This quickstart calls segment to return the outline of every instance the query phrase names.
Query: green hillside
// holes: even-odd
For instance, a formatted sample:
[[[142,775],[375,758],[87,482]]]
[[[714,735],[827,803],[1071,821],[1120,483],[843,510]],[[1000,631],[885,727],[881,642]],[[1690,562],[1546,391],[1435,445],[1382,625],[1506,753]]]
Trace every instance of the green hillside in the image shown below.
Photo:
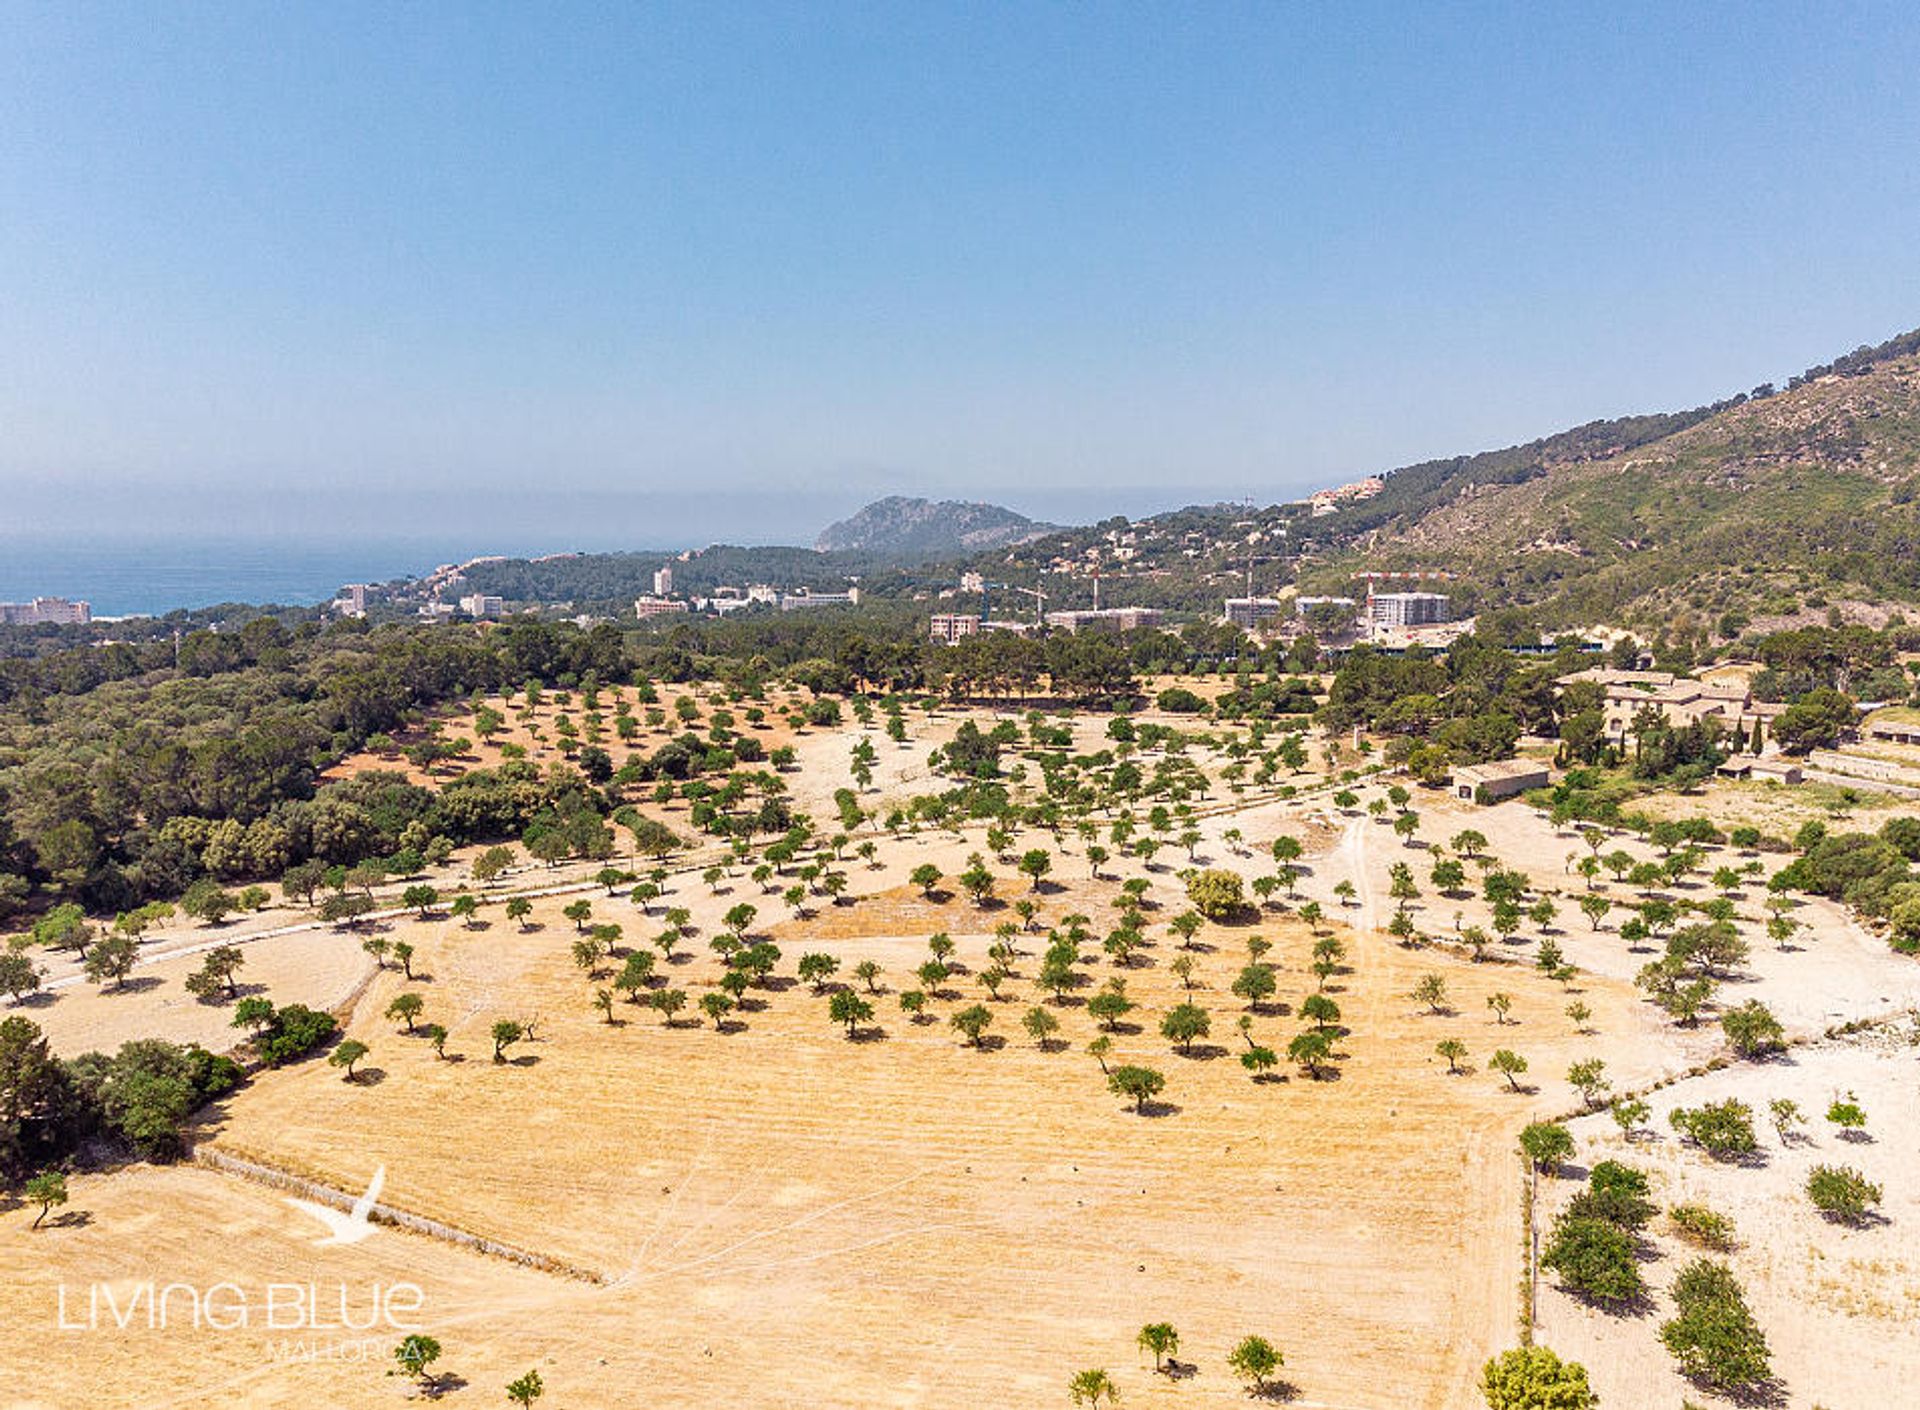
[[[1448,568],[1460,573],[1466,604],[1531,605],[1549,623],[1566,625],[1610,621],[1690,633],[1737,634],[1750,620],[1767,625],[1824,616],[1835,606],[1872,619],[1920,597],[1920,337],[1910,335],[1796,378],[1788,388],[1673,417],[1611,423],[1623,442],[1602,455],[1580,454],[1565,436],[1537,444],[1532,458],[1513,452],[1470,458],[1445,477],[1419,466],[1389,477],[1387,492],[1323,525],[1333,553],[1301,574],[1304,581],[1342,582],[1355,566]],[[1658,436],[1634,440],[1631,432],[1661,420],[1679,423]]]

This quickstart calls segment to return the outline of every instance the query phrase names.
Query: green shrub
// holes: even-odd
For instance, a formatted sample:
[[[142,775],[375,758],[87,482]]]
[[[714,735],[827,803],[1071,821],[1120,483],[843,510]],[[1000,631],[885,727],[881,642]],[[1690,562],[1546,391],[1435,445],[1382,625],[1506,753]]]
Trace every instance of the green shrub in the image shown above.
[[[1678,1236],[1698,1245],[1722,1251],[1731,1250],[1735,1241],[1735,1227],[1731,1219],[1702,1204],[1685,1203],[1673,1206],[1668,1211],[1668,1218]]]
[[[1568,1217],[1598,1219],[1628,1232],[1638,1232],[1651,1219],[1657,1207],[1645,1198],[1648,1188],[1647,1176],[1639,1170],[1611,1161],[1601,1161],[1591,1172],[1589,1188],[1575,1196],[1567,1211]]]
[[[1756,999],[1725,1010],[1721,1017],[1721,1026],[1734,1051],[1743,1058],[1754,1058],[1785,1049],[1785,1035],[1782,1025],[1766,1006]]]
[[[1660,1337],[1687,1376],[1725,1392],[1750,1391],[1771,1379],[1770,1351],[1765,1337],[1746,1304],[1739,1283],[1726,1264],[1700,1258],[1681,1271],[1672,1290],[1677,1315],[1661,1326]]]
[[[1575,1362],[1564,1362],[1548,1348],[1533,1346],[1508,1351],[1486,1362],[1479,1386],[1490,1410],[1590,1410],[1599,1404],[1599,1398],[1590,1388],[1585,1368]]]
[[[263,1062],[270,1067],[276,1067],[304,1056],[330,1038],[337,1029],[337,1023],[331,1014],[310,1009],[303,1005],[291,1004],[275,1010],[272,1021],[260,1037],[258,1048]]]
[[[1645,1293],[1634,1240],[1627,1232],[1604,1220],[1566,1214],[1557,1221],[1540,1263],[1558,1273],[1566,1287],[1600,1303],[1618,1304],[1635,1301]]]
[[[1670,1114],[1670,1122],[1674,1129],[1700,1146],[1716,1159],[1729,1160],[1750,1154],[1758,1148],[1753,1127],[1751,1108],[1736,1099],[1728,1099],[1717,1103],[1708,1103],[1696,1108],[1676,1108]]]
[[[1883,1190],[1856,1169],[1820,1164],[1810,1172],[1806,1187],[1809,1198],[1822,1213],[1838,1222],[1857,1223],[1864,1221],[1872,1207],[1880,1202]]]

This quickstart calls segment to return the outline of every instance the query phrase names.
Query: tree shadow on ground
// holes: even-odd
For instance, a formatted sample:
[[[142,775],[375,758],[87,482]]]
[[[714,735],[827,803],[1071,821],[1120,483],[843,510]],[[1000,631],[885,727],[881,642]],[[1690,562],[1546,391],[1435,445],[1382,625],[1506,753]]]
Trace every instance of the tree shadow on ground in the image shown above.
[[[1248,1389],[1247,1398],[1267,1403],[1286,1403],[1294,1401],[1300,1394],[1299,1388],[1292,1383],[1282,1380],[1273,1380]]]

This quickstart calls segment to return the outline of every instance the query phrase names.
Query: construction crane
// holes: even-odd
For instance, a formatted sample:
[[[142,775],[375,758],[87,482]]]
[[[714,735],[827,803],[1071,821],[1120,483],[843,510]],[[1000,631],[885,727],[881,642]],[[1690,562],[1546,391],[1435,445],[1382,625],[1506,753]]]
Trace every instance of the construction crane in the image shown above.
[[[1044,606],[1048,595],[1042,589],[1011,586],[1010,590],[1034,597],[1035,623],[1036,627],[1041,624],[1044,614]],[[1000,587],[1008,589],[1009,585],[996,584]]]
[[[1036,624],[1040,619],[1042,608],[1047,595],[1039,589],[1022,587],[1002,582],[987,580],[982,577],[979,581],[979,617],[983,625],[990,621],[991,603],[991,593],[995,591],[1021,593],[1034,597],[1036,601]],[[958,588],[964,591],[969,589],[969,584],[963,581],[942,583],[937,586]]]
[[[1393,579],[1416,580],[1455,580],[1456,574],[1447,570],[1416,570],[1394,571],[1366,570],[1352,574],[1353,580],[1384,580]]]
[[[1370,602],[1375,595],[1375,584],[1382,581],[1401,580],[1412,582],[1427,581],[1453,581],[1457,577],[1453,572],[1445,570],[1422,570],[1388,571],[1371,570],[1353,573],[1353,580],[1365,580],[1367,584],[1367,597]]]
[[[1245,578],[1246,583],[1245,596],[1249,599],[1253,598],[1254,567],[1256,563],[1286,562],[1286,555],[1254,555],[1250,549],[1246,559]]]

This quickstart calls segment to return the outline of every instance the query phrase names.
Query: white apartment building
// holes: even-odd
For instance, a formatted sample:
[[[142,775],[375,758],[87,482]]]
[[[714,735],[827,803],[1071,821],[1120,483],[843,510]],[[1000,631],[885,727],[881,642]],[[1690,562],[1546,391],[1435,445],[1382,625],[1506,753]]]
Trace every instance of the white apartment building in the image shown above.
[[[1450,599],[1444,594],[1420,592],[1372,594],[1367,601],[1367,619],[1374,628],[1401,628],[1441,624],[1450,620]]]
[[[1226,623],[1247,630],[1252,630],[1282,615],[1285,607],[1278,599],[1267,597],[1231,597],[1224,600],[1224,619]]]

